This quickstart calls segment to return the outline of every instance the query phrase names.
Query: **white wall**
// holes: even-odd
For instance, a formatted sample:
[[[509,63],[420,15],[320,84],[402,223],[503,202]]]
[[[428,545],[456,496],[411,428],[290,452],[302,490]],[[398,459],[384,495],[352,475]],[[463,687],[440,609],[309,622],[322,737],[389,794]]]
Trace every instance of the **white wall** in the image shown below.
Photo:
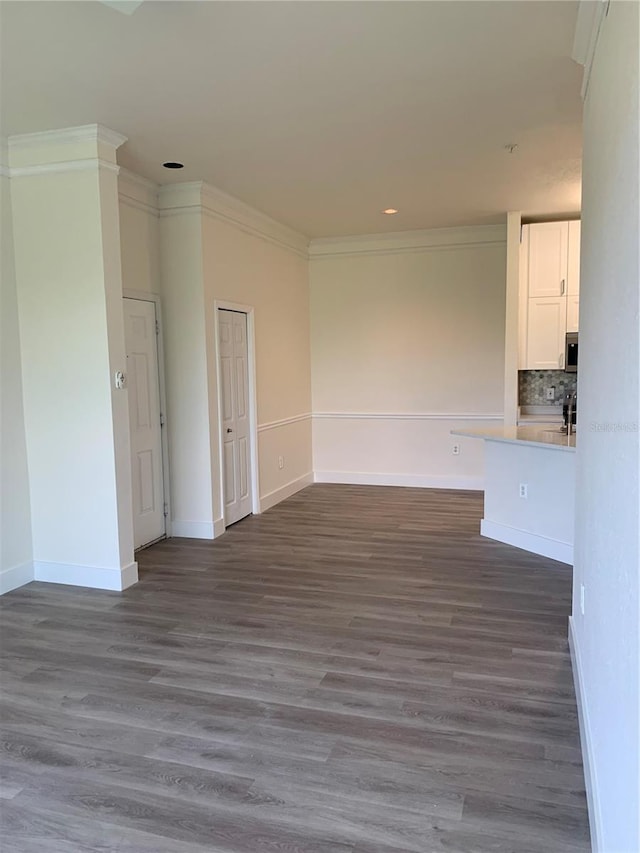
[[[121,258],[122,268],[122,282],[124,290],[158,294],[160,289],[159,222],[157,204],[157,188],[155,184],[145,180],[130,172],[121,169],[118,179]]]
[[[506,247],[506,229],[501,227],[448,229],[403,235],[311,241],[312,382],[314,421],[314,467],[318,479],[341,482],[383,482],[413,485],[481,488],[483,475],[482,450],[478,443],[453,440],[449,432],[475,418],[501,419],[503,408]],[[452,444],[462,444],[461,455],[452,456]]]
[[[31,137],[10,139],[11,167],[22,170],[10,178],[21,349],[26,440],[30,485],[34,572],[37,579],[119,589],[137,579],[133,553],[127,392],[113,390],[112,373],[125,367],[114,147],[100,143],[95,125],[79,141],[77,130],[63,140],[60,134],[38,136],[39,145]]]
[[[1,322],[0,353],[2,397],[1,401],[0,466],[1,489],[0,572],[0,594],[29,581],[32,575],[31,517],[24,420],[19,330],[13,247],[13,237],[9,178],[0,175],[1,227],[0,231],[1,289],[0,318]]]
[[[312,480],[310,352],[308,262],[302,253],[217,217],[205,215],[203,221],[205,288],[209,373],[212,382],[210,395],[211,417],[214,433],[218,428],[214,338],[215,300],[247,305],[254,308],[256,378],[260,497],[264,508],[287,496],[293,489]],[[284,457],[284,468],[279,470],[277,458]]]
[[[639,246],[639,220],[638,3],[612,2],[602,25],[585,103],[582,229],[581,251],[579,433],[577,459],[576,556],[574,579],[574,602],[571,630],[582,717],[587,776],[592,796],[592,831],[596,853],[634,853],[640,849],[639,809],[640,795],[639,529],[638,486],[639,464]],[[580,585],[585,587],[585,613],[580,614]]]

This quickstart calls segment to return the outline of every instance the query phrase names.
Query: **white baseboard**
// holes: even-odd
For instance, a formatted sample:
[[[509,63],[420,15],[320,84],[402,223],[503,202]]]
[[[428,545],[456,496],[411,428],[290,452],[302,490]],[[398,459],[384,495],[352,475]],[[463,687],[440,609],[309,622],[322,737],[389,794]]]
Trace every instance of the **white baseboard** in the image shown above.
[[[224,517],[222,517],[214,520],[213,531],[213,538],[216,538],[224,534],[226,529]]]
[[[22,586],[34,580],[33,562],[29,562],[8,568],[3,569],[0,573],[0,596]]]
[[[592,849],[594,853],[602,853],[602,826],[598,795],[598,791],[590,724],[585,692],[580,650],[575,631],[574,620],[570,615],[569,620],[569,644],[578,713],[581,747],[585,780]]]
[[[573,565],[573,545],[553,539],[535,534],[482,518],[480,531],[481,535],[557,561]]]
[[[325,471],[315,471],[314,476],[314,483],[328,483],[358,485],[400,486],[409,487],[463,490],[477,490],[482,491],[484,487],[484,478],[477,476],[419,475],[382,473]]]
[[[201,539],[214,539],[216,535],[214,525],[209,522],[185,521],[173,519],[171,525],[171,533],[172,537],[179,537]]]
[[[263,512],[296,493],[314,482],[314,474],[310,472],[288,483],[283,486],[260,497],[260,511]]]
[[[121,569],[68,564],[40,561],[34,561],[33,566],[34,580],[38,581],[100,589],[121,591],[136,583],[138,579],[138,569],[136,561]]]

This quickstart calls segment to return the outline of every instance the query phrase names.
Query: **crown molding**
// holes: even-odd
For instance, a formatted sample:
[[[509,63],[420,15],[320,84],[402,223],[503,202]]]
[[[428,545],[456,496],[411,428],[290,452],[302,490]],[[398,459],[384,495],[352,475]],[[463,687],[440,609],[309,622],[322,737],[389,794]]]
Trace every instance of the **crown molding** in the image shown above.
[[[94,142],[110,146],[116,149],[127,141],[127,137],[99,124],[91,124],[75,127],[16,135],[10,136],[8,142],[10,151],[20,149],[39,147],[50,145],[76,144],[86,142]]]
[[[142,3],[144,0],[100,0],[103,4],[114,9],[115,10],[129,16],[133,14]]]
[[[310,241],[309,254],[311,258],[333,257],[345,255],[365,255],[392,254],[408,252],[477,247],[506,244],[506,225],[468,226],[400,232],[393,232],[333,238],[320,238]]]
[[[17,167],[10,167],[8,171],[9,175],[12,179],[20,177],[49,174],[85,171],[90,171],[102,169],[113,172],[117,175],[120,167],[116,164],[99,158],[88,158],[83,160],[66,161]]]
[[[152,181],[122,167],[119,172],[118,185],[119,198],[124,203],[158,217],[158,197],[159,185]]]
[[[608,12],[609,0],[579,0],[578,11],[573,46],[571,55],[573,60],[584,67],[583,80],[581,90],[581,94],[583,101],[587,95],[592,66],[599,36],[604,18]]]
[[[199,211],[211,217],[231,224],[245,232],[292,251],[307,258],[309,241],[306,236],[273,219],[236,198],[204,182],[203,181],[161,186],[158,194],[160,215],[162,217]]]

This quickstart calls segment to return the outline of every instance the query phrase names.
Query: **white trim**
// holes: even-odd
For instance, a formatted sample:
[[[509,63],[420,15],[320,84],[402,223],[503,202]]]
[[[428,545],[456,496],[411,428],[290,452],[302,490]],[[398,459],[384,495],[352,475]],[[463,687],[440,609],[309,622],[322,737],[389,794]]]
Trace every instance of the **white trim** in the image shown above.
[[[159,188],[159,184],[136,173],[124,167],[121,167],[120,176],[122,180],[140,187],[146,191],[152,193],[157,194]]]
[[[34,580],[39,581],[100,589],[121,591],[138,582],[137,562],[133,562],[122,569],[68,564],[40,561],[34,561]]]
[[[246,314],[247,322],[248,370],[249,398],[249,422],[251,485],[252,490],[251,501],[253,514],[260,514],[259,465],[259,457],[257,415],[257,379],[255,329],[255,312],[253,306],[216,299],[214,303],[214,347],[216,367],[217,394],[218,452],[219,483],[221,499],[221,510],[224,508],[223,438],[220,358],[218,314],[219,310],[229,310]]]
[[[120,201],[129,206],[143,211],[157,218],[158,214],[158,197],[159,185],[122,167],[118,177],[118,191]]]
[[[348,255],[395,254],[403,252],[410,252],[506,245],[506,225],[490,225],[432,229],[416,231],[383,233],[344,237],[312,239],[309,245],[308,252],[311,259]]]
[[[168,437],[170,428],[168,423],[165,372],[164,343],[161,298],[159,294],[128,289],[123,289],[123,298],[141,301],[149,301],[154,303],[158,332],[156,338],[158,365],[160,413],[163,420],[161,430],[162,465],[163,473],[163,501],[167,509],[164,535],[169,539],[172,535],[169,454],[169,442]]]
[[[159,215],[163,217],[188,213],[200,213],[231,224],[243,231],[294,252],[307,259],[309,241],[307,237],[279,222],[230,195],[204,182],[200,181],[160,186],[158,197]]]
[[[481,535],[530,552],[571,565],[573,565],[573,545],[565,542],[546,537],[482,518],[480,530]]]
[[[258,425],[257,429],[258,433],[291,424],[312,419],[312,413],[305,413],[300,415],[290,417]]]
[[[262,496],[260,500],[260,511],[264,512],[284,500],[310,485],[314,482],[314,472],[310,472]]]
[[[158,209],[153,205],[130,196],[120,190],[118,194],[120,203],[132,208],[142,211],[158,219]]]
[[[171,525],[172,531],[172,537],[202,539],[210,540],[215,538],[215,531],[214,526],[211,522],[178,520],[174,518]]]
[[[89,124],[80,126],[9,136],[8,143],[10,149],[39,147],[51,145],[74,144],[92,142],[108,145],[116,149],[127,141],[127,137],[99,124]]]
[[[132,15],[142,3],[144,0],[100,0],[103,4],[125,15]]]
[[[484,487],[483,477],[473,476],[423,475],[384,473],[356,472],[338,471],[314,471],[314,483],[328,483],[356,485],[396,486],[409,487],[482,491]]]
[[[580,649],[575,628],[574,618],[570,615],[568,637],[577,706],[581,746],[590,829],[593,853],[603,852],[602,843],[603,836],[602,819],[598,794],[599,789],[597,779],[593,745],[584,680]]]
[[[603,21],[608,11],[609,0],[580,0],[578,7],[578,12],[571,56],[573,60],[584,67],[581,95],[583,100],[586,99],[595,52]]]
[[[327,419],[402,420],[433,420],[458,421],[462,420],[485,421],[502,421],[504,415],[500,413],[490,414],[458,413],[372,413],[350,412],[314,412],[311,416],[315,419]]]
[[[9,174],[11,178],[48,174],[98,170],[103,169],[113,172],[117,175],[120,169],[118,165],[100,158],[86,158],[78,160],[54,162],[51,163],[14,167],[9,168]]]
[[[34,580],[34,576],[33,563],[29,561],[25,563],[1,570],[0,573],[0,595],[3,595]]]
[[[223,535],[226,530],[224,517],[221,517],[214,520],[213,531],[213,537],[216,538]]]

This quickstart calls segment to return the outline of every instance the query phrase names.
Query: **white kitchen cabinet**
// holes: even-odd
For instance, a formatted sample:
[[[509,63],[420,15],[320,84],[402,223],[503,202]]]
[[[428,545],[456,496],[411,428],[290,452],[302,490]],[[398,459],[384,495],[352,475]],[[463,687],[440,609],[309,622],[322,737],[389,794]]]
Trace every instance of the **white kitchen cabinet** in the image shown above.
[[[581,222],[579,221],[570,221],[568,224],[568,253],[567,276],[567,297],[578,296],[580,287],[580,250],[581,228]]]
[[[564,369],[564,357],[567,316],[567,299],[563,295],[553,297],[533,297],[528,300],[528,317],[527,328],[526,361],[525,369]]]
[[[580,221],[525,224],[522,229],[520,264],[520,338],[519,357],[520,369],[564,369],[565,336],[567,332],[577,332],[579,324]]]
[[[523,226],[528,230],[528,256],[526,260],[528,268],[528,298],[566,295],[568,264],[568,241],[569,235],[568,222],[559,222],[537,223]]]

